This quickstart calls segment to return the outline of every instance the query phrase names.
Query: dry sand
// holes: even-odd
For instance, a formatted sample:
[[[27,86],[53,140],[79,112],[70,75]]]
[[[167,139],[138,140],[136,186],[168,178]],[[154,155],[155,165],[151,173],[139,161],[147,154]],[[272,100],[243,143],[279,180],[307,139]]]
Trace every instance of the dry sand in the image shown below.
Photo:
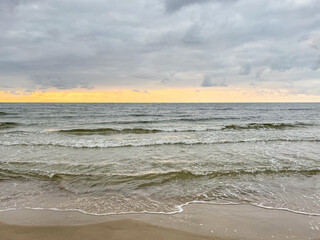
[[[160,239],[172,240],[179,239],[233,239],[256,240],[266,240],[273,239],[280,240],[284,239],[315,240],[320,240],[320,217],[297,214],[285,211],[263,209],[258,207],[243,205],[221,205],[199,204],[192,204],[185,207],[183,213],[171,215],[155,214],[133,214],[106,216],[97,216],[87,215],[76,212],[64,212],[37,210],[21,210],[2,212],[0,214],[0,235],[0,240],[37,240],[43,239],[62,240],[66,239],[70,240],[75,239],[79,240],[112,239],[122,240],[131,239],[149,239],[153,240]]]

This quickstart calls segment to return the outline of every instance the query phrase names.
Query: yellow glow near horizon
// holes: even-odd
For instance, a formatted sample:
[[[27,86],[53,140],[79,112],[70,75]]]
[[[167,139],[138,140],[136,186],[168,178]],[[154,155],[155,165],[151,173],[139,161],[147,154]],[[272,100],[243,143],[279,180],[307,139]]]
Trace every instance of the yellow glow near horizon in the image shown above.
[[[151,90],[147,92],[135,92],[131,90],[122,90],[90,91],[59,91],[37,92],[28,93],[20,92],[11,93],[0,91],[0,102],[104,102],[108,103],[115,102],[140,102],[145,103],[150,102],[320,102],[320,96],[316,96],[300,94],[298,95],[290,94],[289,90],[251,89],[234,89],[216,88],[214,89],[204,89],[200,90],[192,89],[173,89]]]

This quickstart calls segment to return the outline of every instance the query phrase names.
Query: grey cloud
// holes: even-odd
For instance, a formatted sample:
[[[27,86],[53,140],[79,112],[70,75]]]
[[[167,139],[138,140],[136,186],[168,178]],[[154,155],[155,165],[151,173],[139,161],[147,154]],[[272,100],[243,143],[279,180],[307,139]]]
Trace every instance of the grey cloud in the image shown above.
[[[320,82],[317,80],[310,80],[312,81],[307,80],[305,81],[298,81],[294,84],[291,85],[291,90],[289,86],[289,91],[293,94],[297,94],[316,95],[320,95]],[[311,85],[313,87],[310,87]],[[310,86],[308,86],[309,84]]]
[[[242,65],[240,70],[239,73],[241,75],[246,75],[250,74],[251,70],[251,68],[250,64],[247,63]]]
[[[0,3],[0,26],[2,27],[6,27],[6,25],[11,24],[12,24],[14,12],[18,6],[19,7],[21,5],[26,5],[34,3],[39,0],[1,0]]]
[[[317,34],[313,34],[307,39],[306,40],[308,45],[312,48],[318,50],[320,50],[320,30]]]
[[[170,13],[170,12],[174,12],[182,8],[183,7],[194,4],[201,4],[211,1],[209,0],[176,0],[165,0],[165,3],[166,11]]]
[[[15,8],[21,4],[27,1],[23,0],[3,0],[1,1],[0,2],[0,13],[5,14],[9,13],[7,12],[12,12],[14,9]]]
[[[91,88],[88,82],[87,81],[71,79],[66,76],[61,75],[57,74],[39,74],[35,75],[29,76],[30,81],[32,82],[41,89],[45,89],[53,87],[59,89],[70,89],[75,88],[77,87],[90,89]]]
[[[132,92],[136,92],[149,93],[149,91],[147,90],[143,90],[143,91],[138,89],[134,89],[133,91],[132,89]]]
[[[319,55],[317,60],[312,67],[313,70],[318,70],[320,67],[320,55]]]
[[[172,81],[175,74],[176,73],[168,73],[170,74],[166,74],[161,81],[162,84],[167,84],[171,81]]]
[[[15,91],[10,91],[10,94],[18,96],[22,94]]]
[[[223,3],[234,2],[238,0],[164,0],[165,2],[166,11],[169,13],[171,13],[179,10],[184,7],[195,4],[202,4],[210,2],[218,2]]]
[[[228,85],[224,79],[222,80],[215,80],[215,81],[211,79],[212,78],[206,76],[203,81],[201,85],[203,87],[227,87]]]
[[[264,69],[260,69],[256,71],[255,78],[258,80],[262,80],[262,76],[264,72],[266,69],[262,68]]]
[[[192,26],[186,33],[183,38],[183,42],[187,44],[199,44],[201,43],[203,39],[201,35],[201,30],[200,28],[196,26]]]
[[[319,24],[320,0],[300,1],[284,1],[278,2],[263,0],[259,1],[249,0],[205,0],[201,1],[189,0],[161,0],[152,2],[144,0],[121,1],[117,0],[101,0],[97,1],[83,0],[54,0],[1,0],[0,5],[0,90],[36,89],[109,88],[147,89],[182,87],[194,87],[199,85],[199,79],[203,74],[210,77],[203,80],[202,86],[226,86],[227,82],[212,80],[212,75],[216,79],[228,79],[229,84],[246,87],[260,80],[268,81],[269,86],[276,88],[284,83],[319,78],[319,65],[320,35]],[[189,11],[177,11],[187,6]],[[305,88],[317,88],[306,83]]]

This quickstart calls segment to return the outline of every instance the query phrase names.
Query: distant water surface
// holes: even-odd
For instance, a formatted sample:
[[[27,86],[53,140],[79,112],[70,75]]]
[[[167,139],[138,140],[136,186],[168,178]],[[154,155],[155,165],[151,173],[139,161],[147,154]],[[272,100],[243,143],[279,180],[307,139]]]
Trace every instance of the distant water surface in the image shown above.
[[[320,215],[320,103],[314,103],[198,104],[61,104],[57,103],[35,104],[10,104],[0,103],[0,210],[28,208],[38,208],[62,210],[76,210],[92,214],[103,214],[137,212],[157,212],[170,213],[182,210],[180,206],[189,202],[196,201],[220,204],[248,204],[309,214]]]

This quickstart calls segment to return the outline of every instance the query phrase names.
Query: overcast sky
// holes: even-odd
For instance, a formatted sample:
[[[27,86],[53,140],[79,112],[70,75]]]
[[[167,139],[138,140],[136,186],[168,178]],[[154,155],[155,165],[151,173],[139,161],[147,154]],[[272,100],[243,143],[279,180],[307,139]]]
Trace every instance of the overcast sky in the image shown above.
[[[143,90],[171,88],[193,88],[197,89],[222,88],[253,88],[286,89],[298,94],[320,95],[320,0],[315,0],[163,0],[0,0],[0,91],[34,91],[54,89],[122,89]]]

